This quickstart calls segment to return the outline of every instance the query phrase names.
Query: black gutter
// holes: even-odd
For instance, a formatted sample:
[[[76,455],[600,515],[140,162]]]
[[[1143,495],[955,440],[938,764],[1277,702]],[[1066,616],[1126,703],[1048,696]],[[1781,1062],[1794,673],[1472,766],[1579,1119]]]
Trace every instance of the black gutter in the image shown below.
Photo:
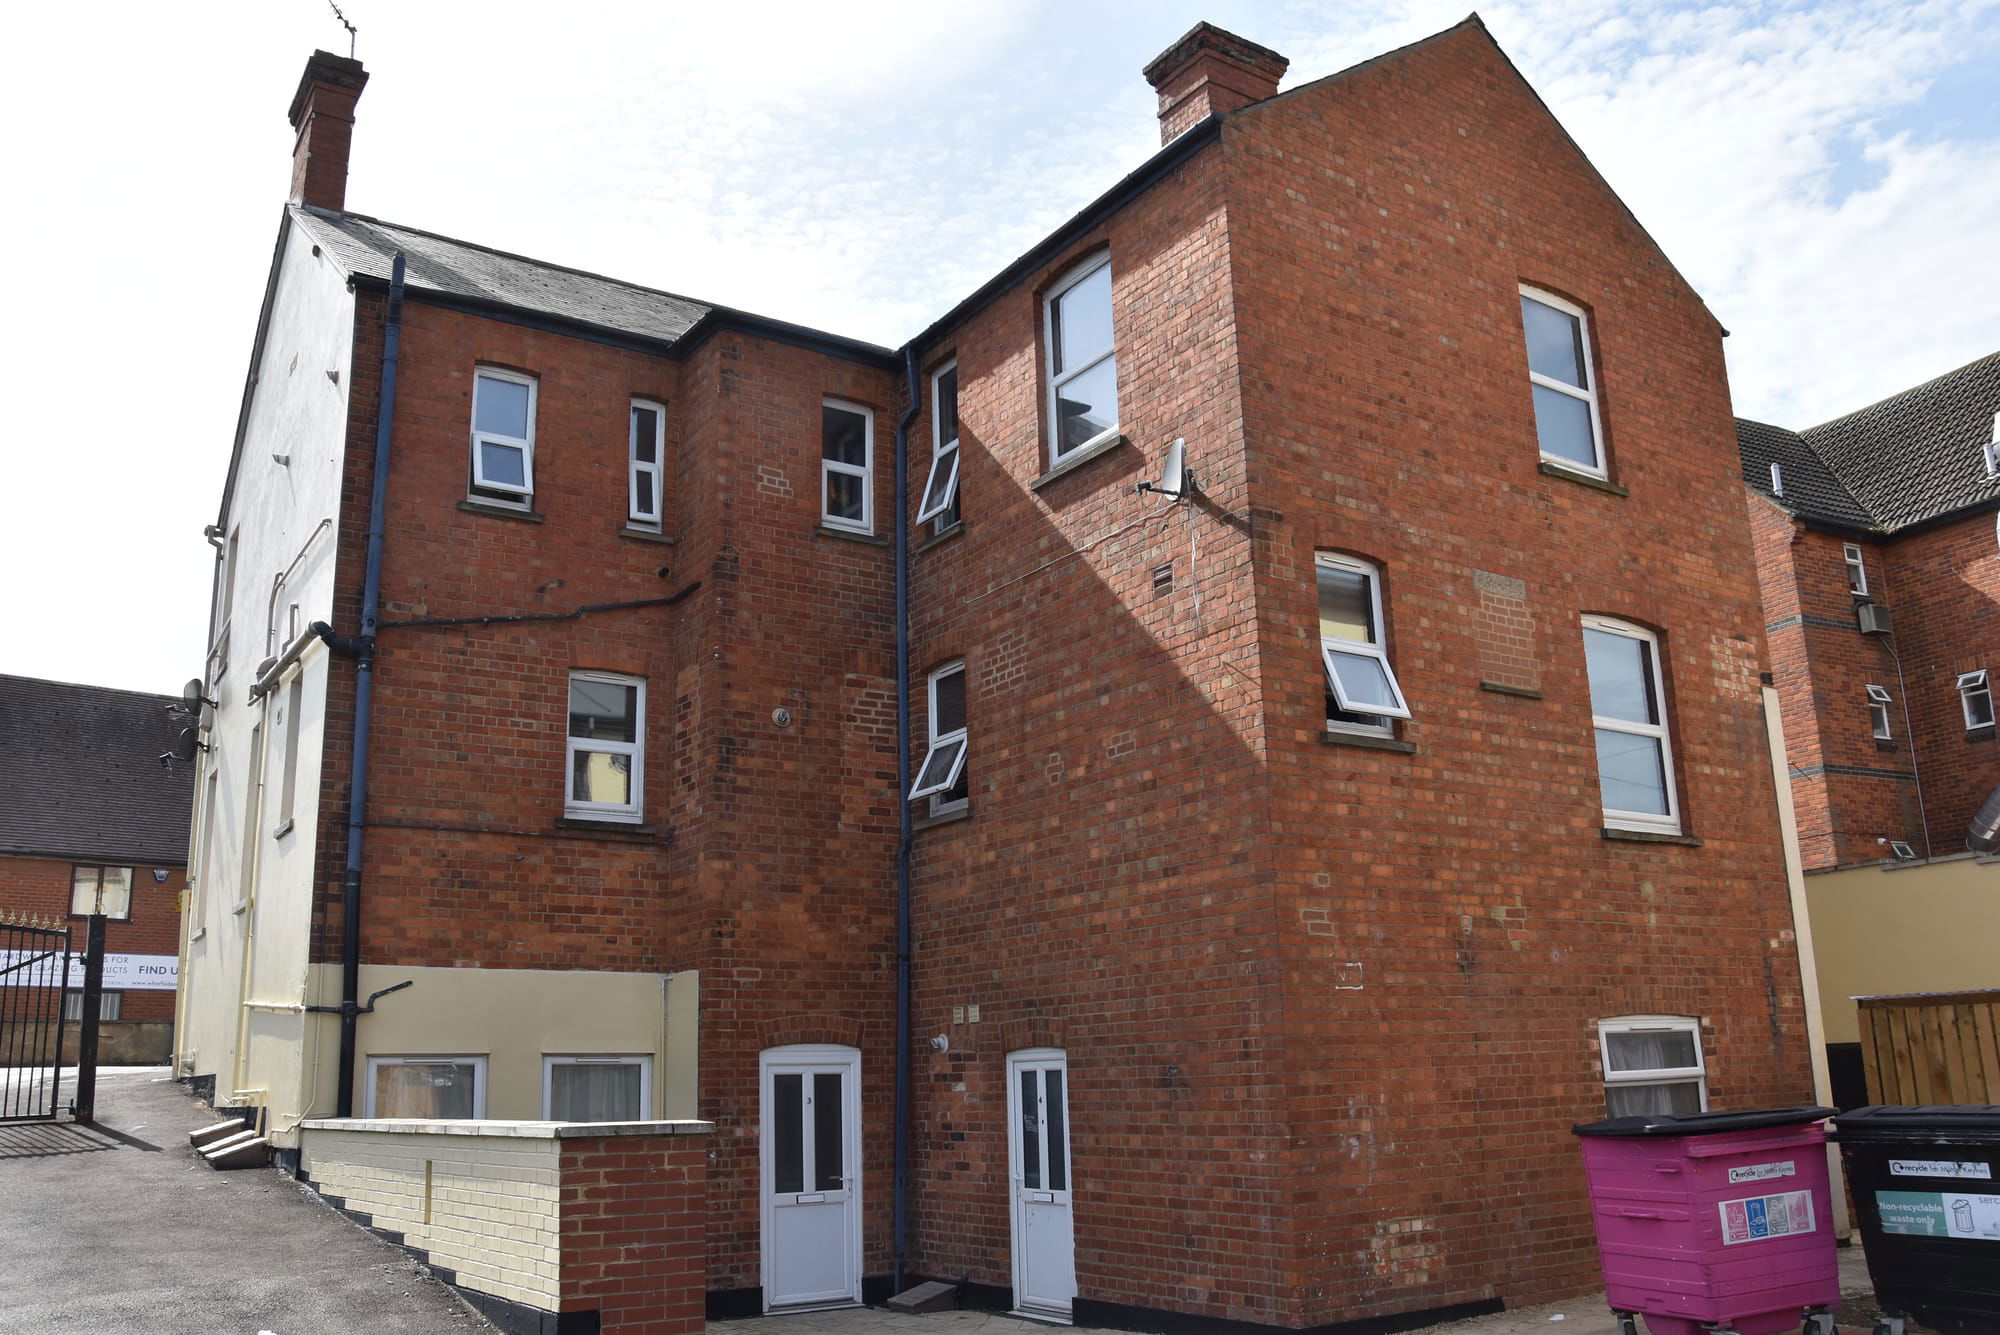
[[[390,459],[404,290],[405,258],[400,251],[394,257],[388,302],[377,404],[378,425],[373,470],[369,528],[357,663],[351,767],[348,800],[348,832],[343,890],[341,1022],[336,1117],[353,1117],[358,1018],[362,1012],[359,994],[360,912],[373,673],[386,516],[386,493]]]
[[[911,783],[910,719],[909,568],[907,497],[907,450],[909,431],[920,409],[919,370],[915,345],[903,348],[908,403],[896,426],[894,471],[895,537],[895,649],[899,834],[896,857],[897,918],[897,991],[895,1088],[893,1242],[893,1292],[902,1293],[908,1234],[908,1144],[911,1115],[912,1058],[911,1049],[912,954],[910,857],[914,828],[907,794]]]
[[[1220,137],[1224,117],[1218,112],[1198,122],[1027,251],[908,342],[905,349],[923,349],[940,333],[982,310],[1005,291],[1071,245],[1077,237],[1125,206]]]

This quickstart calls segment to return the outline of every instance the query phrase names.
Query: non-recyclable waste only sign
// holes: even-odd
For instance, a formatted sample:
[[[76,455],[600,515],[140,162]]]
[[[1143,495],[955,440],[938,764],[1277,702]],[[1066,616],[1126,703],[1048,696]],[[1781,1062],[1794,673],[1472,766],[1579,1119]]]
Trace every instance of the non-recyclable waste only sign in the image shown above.
[[[2000,1195],[1960,1193],[1877,1191],[1876,1200],[1883,1233],[1973,1239],[2000,1243]]]

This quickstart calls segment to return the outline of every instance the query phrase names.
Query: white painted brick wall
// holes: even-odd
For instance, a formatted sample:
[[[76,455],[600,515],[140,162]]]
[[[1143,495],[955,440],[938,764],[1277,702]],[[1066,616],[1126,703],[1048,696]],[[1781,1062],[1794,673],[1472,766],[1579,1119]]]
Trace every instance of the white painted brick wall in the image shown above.
[[[322,1194],[344,1198],[347,1208],[373,1215],[375,1226],[403,1233],[407,1244],[427,1251],[435,1265],[456,1271],[459,1284],[545,1311],[557,1311],[559,1282],[558,1140],[348,1131],[307,1128],[302,1141],[303,1165]],[[426,1212],[425,1170],[428,1163],[432,1179]]]

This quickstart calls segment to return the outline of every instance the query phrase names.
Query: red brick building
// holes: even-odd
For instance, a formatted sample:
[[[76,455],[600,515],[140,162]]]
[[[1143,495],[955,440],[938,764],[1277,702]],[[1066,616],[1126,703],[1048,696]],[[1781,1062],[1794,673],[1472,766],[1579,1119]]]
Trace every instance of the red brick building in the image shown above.
[[[1995,744],[1993,674],[2000,671],[2000,445],[2000,354],[1993,354],[1859,411],[1802,431],[1739,420],[1738,433],[1775,682],[1782,704],[1791,784],[1838,1093],[1844,1103],[1863,1102],[1853,996],[1991,986],[2000,981],[1989,946],[2000,926],[1992,892],[2000,883],[1991,830],[1975,843],[1976,815],[2000,788],[2000,747]]]
[[[277,1145],[307,1115],[698,1116],[714,1122],[707,1282],[718,1314],[855,1301],[926,1276],[1037,1315],[1143,1326],[1165,1313],[1286,1328],[1464,1313],[1586,1290],[1598,1273],[1569,1124],[1614,1112],[1805,1101],[1811,1091],[1759,674],[1765,643],[1716,322],[1476,21],[1282,95],[1283,56],[1202,24],[1152,63],[1165,145],[1153,158],[901,349],[890,350],[445,239],[344,210],[344,169],[361,67],[318,54],[292,108],[300,150],[220,519],[211,680],[224,679],[190,920],[188,1077],[261,1112]]]
[[[101,1017],[124,1022],[171,1022],[175,1006],[175,989],[155,969],[139,970],[133,957],[155,966],[172,965],[177,956],[194,768],[185,761],[162,759],[185,748],[190,721],[176,714],[179,698],[12,676],[0,676],[0,766],[10,777],[8,800],[0,805],[0,909],[70,925],[73,949],[85,946],[86,915],[101,907],[106,921],[107,975]],[[80,1016],[80,995],[71,998],[69,1019]],[[122,1033],[114,1045],[122,1053],[128,1046]],[[162,1058],[168,1046],[162,1033],[157,1046]]]

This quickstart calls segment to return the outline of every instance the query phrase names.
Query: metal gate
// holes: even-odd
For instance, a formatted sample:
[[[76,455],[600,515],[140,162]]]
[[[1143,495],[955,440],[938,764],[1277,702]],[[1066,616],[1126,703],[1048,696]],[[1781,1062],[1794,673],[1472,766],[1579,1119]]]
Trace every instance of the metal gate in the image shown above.
[[[0,914],[0,1122],[54,1119],[58,1112],[65,1007],[71,991],[69,984],[70,938],[68,928],[18,915]]]

